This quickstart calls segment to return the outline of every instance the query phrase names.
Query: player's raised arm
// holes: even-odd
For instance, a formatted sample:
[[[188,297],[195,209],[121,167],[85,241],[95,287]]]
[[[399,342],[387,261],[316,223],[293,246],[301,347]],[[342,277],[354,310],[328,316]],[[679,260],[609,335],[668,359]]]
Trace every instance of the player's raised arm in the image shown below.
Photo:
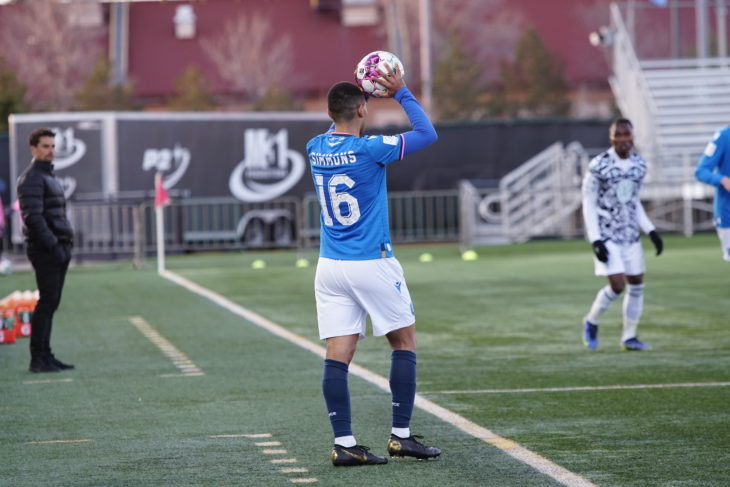
[[[434,143],[438,138],[435,128],[419,103],[407,87],[401,73],[396,69],[395,71],[386,65],[386,72],[380,71],[383,76],[376,81],[380,84],[385,87],[385,91],[378,92],[380,97],[393,97],[404,109],[411,123],[413,130],[403,133],[404,147],[404,156],[425,148]]]

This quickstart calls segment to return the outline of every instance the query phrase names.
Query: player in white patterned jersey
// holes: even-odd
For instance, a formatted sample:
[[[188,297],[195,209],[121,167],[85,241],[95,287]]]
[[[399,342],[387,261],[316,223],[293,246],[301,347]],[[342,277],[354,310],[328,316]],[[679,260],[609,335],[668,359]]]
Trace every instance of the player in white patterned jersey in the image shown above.
[[[639,195],[647,170],[645,160],[633,151],[633,127],[629,119],[619,118],[610,125],[609,134],[612,147],[596,157],[591,161],[583,183],[583,214],[587,237],[593,246],[595,275],[607,276],[609,284],[599,291],[584,321],[583,340],[590,350],[598,347],[598,325],[601,317],[628,285],[628,291],[624,297],[621,345],[623,350],[644,350],[652,347],[638,340],[637,328],[643,309],[643,297],[645,264],[640,239],[641,230],[649,235],[656,249],[656,255],[660,255],[663,249],[663,243],[642,205]]]

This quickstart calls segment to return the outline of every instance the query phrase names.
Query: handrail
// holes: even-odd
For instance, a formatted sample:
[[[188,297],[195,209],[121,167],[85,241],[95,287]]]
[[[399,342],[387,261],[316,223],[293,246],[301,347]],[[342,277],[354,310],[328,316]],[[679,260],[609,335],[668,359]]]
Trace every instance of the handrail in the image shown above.
[[[615,32],[613,54],[613,73],[611,85],[619,105],[624,115],[631,119],[636,129],[638,147],[645,152],[655,153],[657,147],[661,147],[661,141],[658,137],[655,121],[657,109],[650,91],[648,83],[644,75],[630,35],[623,20],[619,7],[616,3],[612,3],[610,8],[611,12],[611,21]]]

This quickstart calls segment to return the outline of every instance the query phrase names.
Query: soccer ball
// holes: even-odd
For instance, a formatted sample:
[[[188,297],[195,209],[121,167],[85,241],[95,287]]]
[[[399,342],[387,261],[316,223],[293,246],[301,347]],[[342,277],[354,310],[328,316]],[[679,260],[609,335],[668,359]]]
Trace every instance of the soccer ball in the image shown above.
[[[383,76],[378,72],[378,68],[387,73],[386,65],[389,65],[393,71],[396,71],[403,75],[405,74],[403,64],[395,54],[387,51],[375,51],[364,56],[357,66],[355,76],[357,84],[363,92],[369,95],[377,97],[381,96],[380,92],[385,91],[385,87],[374,80]]]
[[[2,257],[0,257],[0,275],[10,275],[12,272],[12,264],[10,260],[6,258]]]

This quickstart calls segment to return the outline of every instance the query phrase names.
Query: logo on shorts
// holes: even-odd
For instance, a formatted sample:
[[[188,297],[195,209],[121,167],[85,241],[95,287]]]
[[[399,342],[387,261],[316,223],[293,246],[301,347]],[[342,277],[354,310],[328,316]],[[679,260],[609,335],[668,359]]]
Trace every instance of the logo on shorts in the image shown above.
[[[402,285],[401,281],[398,281],[394,284],[396,288],[400,293],[401,291],[401,283]]]

